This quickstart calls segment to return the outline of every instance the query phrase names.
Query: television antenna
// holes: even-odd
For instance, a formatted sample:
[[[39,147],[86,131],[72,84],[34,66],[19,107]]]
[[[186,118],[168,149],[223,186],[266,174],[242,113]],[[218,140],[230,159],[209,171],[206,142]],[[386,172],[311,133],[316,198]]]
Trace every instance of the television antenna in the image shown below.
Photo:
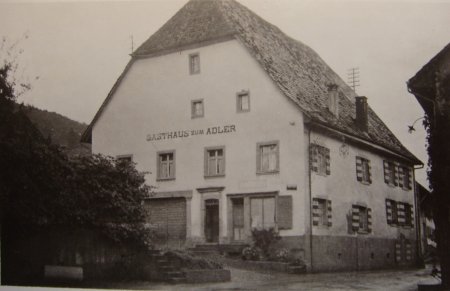
[[[348,73],[347,75],[348,79],[348,83],[349,85],[353,90],[356,94],[356,87],[359,87],[360,85],[360,76],[359,67],[356,67],[348,69]]]

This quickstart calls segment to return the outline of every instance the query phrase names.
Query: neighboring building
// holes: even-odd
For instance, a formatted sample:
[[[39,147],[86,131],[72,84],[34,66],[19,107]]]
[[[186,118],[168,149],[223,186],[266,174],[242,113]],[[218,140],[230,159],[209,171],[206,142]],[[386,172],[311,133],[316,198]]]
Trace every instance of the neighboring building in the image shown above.
[[[419,229],[421,241],[420,246],[421,253],[424,259],[428,260],[434,255],[436,255],[436,245],[434,231],[434,224],[432,214],[432,200],[431,193],[424,186],[417,182],[416,183],[416,194],[418,203],[419,215]]]
[[[281,243],[303,257],[310,270],[368,269],[413,264],[416,254],[416,211],[414,191],[414,165],[422,163],[408,151],[370,108],[365,97],[357,97],[348,85],[310,48],[286,35],[278,29],[233,0],[191,0],[159,30],[138,48],[83,136],[83,140],[92,143],[93,152],[132,159],[140,170],[150,172],[146,177],[148,184],[157,186],[157,194],[147,201],[151,222],[159,226],[161,238],[173,246],[189,246],[204,242],[224,244],[250,242],[252,228],[276,228],[282,237]]]
[[[432,191],[429,197],[433,219],[434,234],[441,273],[441,279],[443,288],[450,288],[450,196],[448,192],[450,188],[450,140],[449,136],[450,128],[450,42],[408,81],[408,89],[416,98],[426,113],[425,123],[427,131],[427,149],[429,160],[430,169],[428,173],[428,177]]]

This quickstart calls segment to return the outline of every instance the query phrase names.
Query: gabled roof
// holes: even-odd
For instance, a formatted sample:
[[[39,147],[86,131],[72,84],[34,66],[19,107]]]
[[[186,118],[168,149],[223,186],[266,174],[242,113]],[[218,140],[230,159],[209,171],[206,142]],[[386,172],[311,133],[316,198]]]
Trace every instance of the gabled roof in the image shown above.
[[[450,67],[450,42],[445,47],[426,64],[417,72],[415,76],[411,78],[408,82],[408,88],[410,92],[417,96],[416,98],[426,112],[430,114],[433,110],[432,100],[434,100],[436,95],[436,72],[440,70],[442,66]]]
[[[264,20],[242,5],[233,0],[191,0],[132,54],[133,59],[156,56],[179,50],[232,38],[239,40],[248,50],[259,63],[283,94],[295,102],[304,113],[314,122],[370,142],[390,150],[417,164],[422,164],[419,160],[405,148],[375,113],[369,107],[369,132],[359,130],[354,121],[355,114],[354,91],[310,48],[302,43],[287,36],[280,29]],[[327,110],[327,85],[332,83],[338,85],[340,89],[339,106],[339,119]],[[89,140],[92,127],[110,97],[108,96],[84,136],[85,141]]]

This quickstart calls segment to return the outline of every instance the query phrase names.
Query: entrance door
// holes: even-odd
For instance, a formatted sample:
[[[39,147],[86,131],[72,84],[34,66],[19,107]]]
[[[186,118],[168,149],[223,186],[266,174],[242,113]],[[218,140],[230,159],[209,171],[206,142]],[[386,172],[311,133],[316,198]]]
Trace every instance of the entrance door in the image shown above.
[[[205,237],[207,242],[218,242],[219,234],[219,200],[217,199],[207,199],[209,200],[205,200]]]
[[[232,199],[233,219],[233,240],[238,241],[240,241],[244,239],[244,199],[242,198],[235,198],[237,199]]]

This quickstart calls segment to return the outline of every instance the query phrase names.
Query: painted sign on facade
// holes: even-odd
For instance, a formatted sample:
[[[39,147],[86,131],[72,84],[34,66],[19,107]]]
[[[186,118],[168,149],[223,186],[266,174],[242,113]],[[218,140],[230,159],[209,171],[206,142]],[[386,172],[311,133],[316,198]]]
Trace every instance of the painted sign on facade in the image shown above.
[[[205,129],[180,130],[157,133],[148,134],[146,138],[147,141],[168,140],[170,139],[185,138],[192,136],[205,135],[209,135],[224,134],[229,133],[236,132],[236,125],[225,125],[223,126],[219,126],[209,127]]]

